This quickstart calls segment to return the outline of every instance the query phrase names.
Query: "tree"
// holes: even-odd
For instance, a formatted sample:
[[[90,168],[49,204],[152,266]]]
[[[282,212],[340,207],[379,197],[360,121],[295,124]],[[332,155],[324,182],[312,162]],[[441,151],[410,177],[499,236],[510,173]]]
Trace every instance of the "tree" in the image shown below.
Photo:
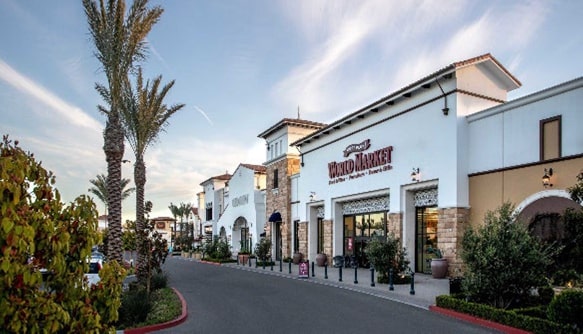
[[[121,112],[126,138],[135,155],[134,178],[136,185],[136,227],[138,231],[145,230],[144,204],[146,177],[146,168],[144,158],[147,148],[155,142],[168,123],[168,119],[176,112],[185,106],[182,104],[167,106],[164,102],[165,97],[174,84],[174,80],[161,87],[162,76],[158,76],[151,83],[148,79],[144,85],[141,67],[137,74],[135,91],[129,82],[124,86],[123,105]],[[144,250],[138,249],[138,278],[145,278],[146,273],[140,270],[144,268],[145,254]],[[138,248],[145,243],[138,241]]]
[[[95,204],[88,196],[81,195],[68,205],[62,203],[57,189],[53,187],[56,177],[36,162],[32,154],[25,152],[5,136],[0,147],[0,220],[2,224],[0,231],[0,278],[0,327],[3,332],[36,333],[40,332],[63,333],[90,333],[111,331],[118,317],[117,311],[121,302],[121,284],[126,272],[116,262],[106,263],[100,272],[101,282],[90,287],[84,277],[89,268],[87,259],[91,253],[92,246],[98,242],[97,223],[97,212]]]
[[[108,108],[99,107],[99,110],[105,114],[107,118],[104,133],[104,151],[106,156],[108,176],[107,180],[109,216],[108,221],[110,234],[109,259],[122,262],[121,223],[121,167],[124,151],[124,136],[120,113],[122,106],[123,86],[128,79],[128,74],[135,68],[135,63],[145,59],[145,49],[146,37],[163,12],[162,8],[158,6],[147,8],[148,0],[135,0],[132,5],[126,17],[126,6],[124,0],[83,0],[83,4],[95,50],[94,53],[106,75],[107,86],[96,84],[96,89],[108,105]]]
[[[462,242],[461,256],[466,266],[466,271],[463,283],[464,289],[470,299],[499,308],[507,308],[514,304],[519,304],[522,299],[527,299],[532,290],[547,284],[545,274],[546,267],[551,263],[552,254],[551,248],[545,247],[535,237],[531,236],[524,225],[516,221],[513,214],[514,208],[510,203],[505,203],[495,211],[489,211],[482,226],[476,229],[470,228],[465,232]]]
[[[406,249],[401,247],[400,240],[393,235],[395,234],[390,234],[385,238],[373,238],[367,245],[364,251],[370,262],[378,274],[378,279],[379,283],[385,283],[389,281],[389,277],[390,269],[393,269],[394,276],[406,272],[409,262],[406,258],[407,254]]]
[[[106,207],[105,214],[107,214],[108,197],[107,186],[107,176],[103,174],[98,174],[95,179],[90,179],[90,183],[94,186],[88,189],[88,191],[96,196]],[[121,199],[123,200],[129,197],[135,190],[135,188],[125,188],[130,184],[130,179],[125,178],[121,180],[121,190],[122,188]]]
[[[172,203],[170,203],[169,207],[168,207],[172,214],[174,218],[174,226],[173,231],[171,235],[171,241],[174,241],[174,245],[170,245],[173,246],[175,249],[176,245],[176,236],[177,238],[176,230],[177,232],[176,226],[177,218],[180,214],[180,210],[178,206],[177,206]]]
[[[577,183],[571,187],[567,188],[572,200],[582,205],[583,205],[583,169],[576,177]]]

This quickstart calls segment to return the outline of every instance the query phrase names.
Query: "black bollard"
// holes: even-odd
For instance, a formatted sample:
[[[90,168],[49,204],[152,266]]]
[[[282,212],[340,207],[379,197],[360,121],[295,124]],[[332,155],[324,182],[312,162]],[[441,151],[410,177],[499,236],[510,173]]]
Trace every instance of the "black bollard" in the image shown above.
[[[258,257],[255,257],[256,261],[255,264],[255,268],[259,267],[258,266]]]
[[[266,262],[265,258],[263,259],[262,260],[262,266],[264,270],[265,268],[265,263],[266,265],[265,261]]]
[[[282,271],[282,260],[280,257],[279,270],[281,273]]]
[[[241,264],[239,262],[239,256],[237,256],[237,265]]]
[[[374,287],[375,286],[374,273],[375,269],[374,271],[374,267],[372,267],[370,268],[371,274],[371,287]]]
[[[270,270],[273,271],[273,268],[274,262],[270,257]]]
[[[251,263],[252,259],[250,256],[248,259],[248,266],[251,267]]]
[[[413,272],[411,272],[411,284],[410,293],[411,295],[415,295],[414,283],[414,279],[415,273]]]
[[[339,269],[339,282],[342,282],[342,266],[340,266]]]
[[[391,268],[389,272],[389,290],[392,291],[394,290],[393,281],[393,269]]]
[[[292,263],[291,260],[288,264],[288,274],[291,274],[291,267]]]
[[[326,279],[328,279],[327,269],[328,267],[327,262],[324,267],[325,276],[323,277]]]
[[[358,284],[357,273],[358,267],[355,267],[354,270],[354,284]]]
[[[312,262],[312,267],[311,265],[312,272],[311,276],[314,277],[315,277],[314,262]]]

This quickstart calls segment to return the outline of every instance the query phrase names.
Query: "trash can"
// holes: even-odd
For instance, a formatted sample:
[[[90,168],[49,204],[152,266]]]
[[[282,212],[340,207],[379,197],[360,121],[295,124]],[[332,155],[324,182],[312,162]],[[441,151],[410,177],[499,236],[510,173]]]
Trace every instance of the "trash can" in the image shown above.
[[[333,257],[333,266],[336,268],[343,267],[344,265],[344,257],[339,255]]]

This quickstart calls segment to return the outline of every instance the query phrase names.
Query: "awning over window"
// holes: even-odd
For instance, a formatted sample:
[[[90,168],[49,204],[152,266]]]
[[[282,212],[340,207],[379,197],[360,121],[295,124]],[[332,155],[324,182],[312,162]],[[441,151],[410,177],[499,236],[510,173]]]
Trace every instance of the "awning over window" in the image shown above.
[[[282,222],[281,214],[280,213],[276,211],[277,212],[273,212],[269,218],[268,222]]]

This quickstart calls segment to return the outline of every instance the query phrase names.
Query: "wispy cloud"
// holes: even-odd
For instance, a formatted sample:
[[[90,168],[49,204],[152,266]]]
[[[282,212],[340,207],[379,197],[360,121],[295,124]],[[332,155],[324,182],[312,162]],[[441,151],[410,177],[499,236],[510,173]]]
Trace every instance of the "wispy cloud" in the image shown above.
[[[47,89],[15,70],[0,58],[0,79],[1,79],[16,89],[32,97],[41,102],[55,111],[69,122],[75,125],[88,128],[95,131],[102,132],[102,125],[90,116],[85,113],[79,108],[68,103]]]
[[[154,46],[149,39],[146,38],[147,46],[148,44],[149,49],[152,53],[161,63],[166,70],[168,70],[170,69],[167,62],[165,60],[160,54]]]
[[[213,123],[205,111],[201,108],[195,105],[194,107],[199,113],[203,115],[203,116],[209,123],[212,127],[214,125]]]

